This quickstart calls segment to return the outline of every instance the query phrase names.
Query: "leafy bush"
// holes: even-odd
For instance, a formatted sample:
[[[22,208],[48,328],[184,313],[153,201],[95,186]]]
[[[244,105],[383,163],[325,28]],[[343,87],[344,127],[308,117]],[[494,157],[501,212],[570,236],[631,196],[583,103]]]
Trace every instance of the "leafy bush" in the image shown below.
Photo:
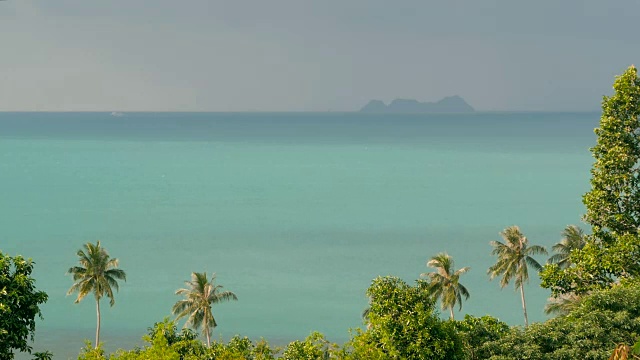
[[[20,256],[11,257],[0,252],[0,360],[9,360],[14,358],[14,350],[25,352],[32,352],[28,340],[33,341],[35,329],[35,317],[41,315],[39,306],[47,301],[48,297],[45,292],[36,290],[35,281],[31,276],[33,268],[33,262]]]
[[[370,299],[370,308],[368,316],[369,324],[367,331],[358,333],[349,343],[353,353],[368,354],[373,358],[402,359],[462,359],[464,355],[462,342],[455,329],[454,322],[450,321],[441,321],[435,311],[435,302],[427,290],[427,283],[419,280],[415,286],[410,286],[397,277],[377,277],[366,292]]]
[[[290,343],[285,349],[282,358],[286,360],[322,360],[331,358],[331,347],[329,342],[325,339],[324,335],[318,332],[314,332],[303,341],[295,341]]]
[[[467,359],[471,360],[482,359],[487,359],[491,355],[482,347],[486,342],[496,341],[508,334],[510,330],[509,325],[491,316],[475,317],[466,314],[464,320],[455,322],[455,327],[462,339]]]
[[[540,324],[534,324],[525,329],[515,327],[505,336],[498,340],[486,343],[481,349],[484,353],[491,355],[490,359],[496,360],[507,359],[534,359],[549,360],[580,359],[587,360],[608,359],[617,343],[633,344],[640,331],[640,285],[616,286],[610,289],[598,291],[584,298],[578,306],[566,316],[559,317]]]

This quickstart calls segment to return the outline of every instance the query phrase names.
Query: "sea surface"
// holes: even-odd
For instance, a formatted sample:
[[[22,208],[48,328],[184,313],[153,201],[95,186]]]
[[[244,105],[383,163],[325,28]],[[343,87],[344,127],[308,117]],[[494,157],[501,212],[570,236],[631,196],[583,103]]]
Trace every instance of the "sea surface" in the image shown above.
[[[367,305],[365,290],[376,276],[396,275],[411,283],[426,271],[428,258],[444,250],[453,256],[457,267],[471,266],[471,271],[460,279],[472,295],[455,316],[491,314],[515,326],[524,323],[519,294],[511,287],[501,290],[497,280],[490,282],[486,273],[493,260],[489,240],[500,240],[499,232],[509,225],[519,225],[531,243],[552,247],[567,224],[579,224],[585,210],[580,198],[589,189],[590,147],[594,145],[599,113],[480,113],[460,115],[411,115],[340,113],[127,113],[117,117],[106,113],[0,113],[0,250],[11,255],[21,254],[34,260],[36,285],[50,295],[42,309],[44,320],[38,321],[34,351],[52,350],[56,359],[76,358],[85,338],[93,341],[95,330],[95,302],[90,295],[78,305],[66,293],[73,281],[66,271],[77,263],[76,251],[85,243],[100,240],[127,274],[112,308],[102,303],[102,338],[108,351],[141,345],[146,329],[170,314],[171,306],[180,298],[173,294],[195,272],[217,273],[217,282],[238,295],[239,301],[214,305],[214,314],[219,325],[213,332],[214,339],[227,339],[236,334],[281,345],[320,330],[329,340],[341,343],[349,338],[349,328],[362,327],[361,313]],[[526,288],[530,321],[544,321],[543,307],[549,294],[534,276]]]

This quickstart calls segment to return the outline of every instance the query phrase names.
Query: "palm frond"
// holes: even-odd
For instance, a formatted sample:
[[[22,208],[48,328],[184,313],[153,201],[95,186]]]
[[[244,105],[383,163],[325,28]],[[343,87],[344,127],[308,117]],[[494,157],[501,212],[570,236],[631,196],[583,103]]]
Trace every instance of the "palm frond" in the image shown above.
[[[212,303],[216,303],[224,301],[229,301],[233,300],[237,301],[238,299],[236,295],[233,292],[227,291],[220,293],[213,297]]]
[[[468,271],[470,267],[464,267],[454,272],[454,262],[451,256],[443,252],[434,256],[427,262],[427,266],[436,269],[433,272],[420,274],[430,280],[426,288],[432,298],[440,300],[442,310],[453,309],[457,303],[460,309],[462,308],[462,296],[468,299],[468,292],[465,287],[459,283],[460,276]]]
[[[111,258],[107,260],[105,266],[107,269],[116,268],[119,266],[119,260],[116,258]]]
[[[518,269],[516,277],[516,284],[515,282],[516,288],[517,288],[521,287],[524,283],[528,283],[529,279],[529,265],[528,267],[529,260],[528,262],[529,257],[525,257],[520,263],[519,269]],[[534,261],[533,259],[531,258]]]
[[[105,286],[117,290],[115,291],[119,291],[119,285],[117,281],[112,277],[105,274],[105,282],[106,282]]]
[[[545,247],[538,245],[533,245],[527,247],[523,249],[523,253],[526,255],[548,255],[548,253]]]
[[[112,306],[114,302],[113,289],[119,290],[119,286],[116,280],[126,280],[126,273],[120,269],[109,269],[118,265],[117,259],[109,259],[109,256],[105,249],[101,247],[101,242],[97,240],[96,244],[89,243],[83,244],[83,249],[77,250],[78,261],[80,265],[69,268],[68,273],[71,274],[75,282],[69,290],[67,295],[78,292],[78,296],[75,302],[81,301],[88,293],[93,292],[96,300],[100,300],[105,294],[110,298]]]
[[[176,290],[176,295],[180,295],[184,298],[175,303],[172,309],[173,314],[176,316],[176,320],[180,319],[184,317],[188,317],[184,327],[190,327],[197,330],[201,328],[203,333],[207,333],[208,329],[217,327],[217,323],[211,311],[211,305],[217,303],[225,301],[237,300],[237,296],[231,291],[221,291],[222,286],[215,284],[215,273],[211,275],[211,280],[209,280],[206,273],[199,273],[195,272],[191,274],[191,280],[185,281],[186,287]]]
[[[115,279],[122,280],[126,281],[126,273],[122,270],[113,268],[106,271],[105,270],[105,275]]]
[[[78,290],[78,295],[74,303],[78,303],[91,292],[92,292],[95,286],[95,280],[91,278],[90,278],[81,282],[79,287]]]
[[[548,259],[548,263],[553,264],[559,264],[565,262],[567,259],[567,254],[563,253],[558,253],[553,255]]]
[[[188,314],[191,303],[190,301],[186,300],[180,300],[174,304],[172,308],[172,313],[177,316],[177,320],[187,315]]]
[[[552,250],[557,253],[550,257],[548,261],[550,263],[556,263],[561,268],[566,268],[571,265],[570,258],[571,251],[582,249],[585,245],[587,241],[587,237],[579,227],[574,225],[568,225],[562,232],[563,237],[561,241],[552,246]]]
[[[566,315],[570,312],[578,307],[583,297],[572,293],[562,294],[557,297],[551,297],[548,299],[544,309],[545,314]]]
[[[454,276],[459,276],[469,271],[470,269],[471,268],[467,266],[467,267],[462,268],[458,270],[454,273]]]
[[[105,285],[105,291],[107,296],[110,300],[110,306],[114,306],[115,302],[115,299],[112,288],[111,287],[107,285],[106,287]]]
[[[540,271],[542,268],[541,264],[536,260],[530,256],[525,256],[524,258],[527,264],[528,265],[533,268],[537,271]]]
[[[461,284],[458,284],[458,291],[463,297],[464,295],[465,300],[467,300],[470,298],[470,294],[466,287]]]

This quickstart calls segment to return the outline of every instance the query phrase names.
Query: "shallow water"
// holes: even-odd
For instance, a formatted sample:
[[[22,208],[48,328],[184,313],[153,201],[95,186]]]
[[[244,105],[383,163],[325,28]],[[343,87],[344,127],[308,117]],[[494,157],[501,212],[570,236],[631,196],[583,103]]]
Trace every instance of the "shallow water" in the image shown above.
[[[73,281],[64,272],[76,263],[75,252],[86,242],[100,240],[127,273],[113,308],[103,305],[103,339],[108,350],[136,345],[149,326],[167,316],[177,298],[173,293],[193,271],[216,272],[219,283],[237,294],[240,301],[215,305],[216,338],[239,334],[280,344],[307,336],[313,329],[323,332],[331,341],[342,342],[348,338],[348,329],[362,325],[360,315],[367,303],[365,289],[377,275],[397,275],[410,282],[429,269],[424,265],[429,257],[443,250],[454,256],[457,267],[471,266],[471,271],[461,279],[472,295],[455,316],[491,314],[511,324],[523,323],[519,294],[489,281],[485,271],[492,263],[488,241],[499,239],[498,231],[517,223],[532,242],[551,247],[567,224],[578,224],[584,209],[580,198],[587,188],[598,113],[486,113],[466,115],[271,114],[135,113],[116,118],[102,113],[0,113],[0,251],[34,258],[36,285],[50,295],[36,334],[35,351],[49,349],[59,358],[76,357],[84,339],[94,339],[96,305],[89,297],[78,305],[64,295]],[[526,289],[530,320],[541,322],[547,293],[534,278]]]

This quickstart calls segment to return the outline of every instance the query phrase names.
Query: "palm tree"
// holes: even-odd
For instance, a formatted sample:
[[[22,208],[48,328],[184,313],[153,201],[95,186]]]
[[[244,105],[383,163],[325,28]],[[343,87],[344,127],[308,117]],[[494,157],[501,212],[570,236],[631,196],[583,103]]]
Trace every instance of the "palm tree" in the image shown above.
[[[575,225],[568,225],[562,232],[563,239],[554,245],[551,249],[557,253],[550,257],[548,261],[550,263],[556,263],[561,268],[568,268],[571,264],[569,257],[572,250],[581,249],[586,245],[586,236],[581,228]]]
[[[73,276],[74,283],[67,293],[67,296],[77,291],[78,295],[74,303],[79,303],[85,296],[92,292],[96,300],[97,324],[95,346],[97,349],[99,342],[101,317],[100,306],[100,300],[106,295],[110,300],[110,307],[115,304],[113,289],[119,291],[119,286],[117,280],[122,280],[126,281],[126,274],[122,269],[117,269],[119,263],[117,258],[111,258],[106,250],[101,245],[99,240],[95,245],[91,243],[87,243],[83,245],[85,250],[80,249],[77,253],[80,266],[71,267],[67,272]]]
[[[53,358],[53,354],[49,351],[44,351],[42,352],[36,352],[32,354],[34,356],[33,360],[52,360]]]
[[[431,258],[426,265],[437,270],[430,273],[424,273],[419,276],[424,277],[428,277],[430,281],[428,285],[428,290],[435,298],[439,298],[441,301],[442,310],[449,309],[450,313],[450,319],[454,321],[454,314],[453,309],[457,303],[460,311],[462,307],[462,295],[467,301],[470,296],[468,291],[459,281],[460,276],[468,271],[471,267],[464,267],[454,272],[454,263],[452,257],[446,253],[439,253]]]
[[[184,295],[185,299],[180,300],[174,304],[172,311],[178,320],[186,316],[188,316],[185,326],[190,326],[195,329],[202,328],[204,334],[207,340],[207,346],[210,346],[210,332],[211,328],[215,328],[217,325],[211,309],[212,304],[218,303],[224,301],[237,300],[237,296],[232,292],[228,291],[220,291],[224,287],[215,284],[216,273],[212,274],[210,282],[206,273],[200,273],[194,272],[191,276],[191,281],[185,281],[187,288],[178,289],[175,293],[177,295]]]
[[[525,327],[528,326],[528,320],[524,290],[524,283],[529,281],[528,269],[529,265],[537,271],[541,271],[541,265],[531,256],[538,254],[547,254],[547,250],[543,247],[538,245],[528,246],[528,240],[520,230],[518,226],[511,226],[503,230],[500,234],[505,242],[495,241],[489,242],[493,247],[492,255],[498,256],[497,262],[487,270],[491,279],[501,275],[500,286],[503,288],[508,285],[511,280],[515,278],[515,287],[520,289],[525,323]]]
[[[547,303],[544,309],[545,314],[554,314],[563,316],[568,314],[579,306],[583,296],[572,293],[567,293],[565,294],[561,294],[555,297],[548,298]]]

